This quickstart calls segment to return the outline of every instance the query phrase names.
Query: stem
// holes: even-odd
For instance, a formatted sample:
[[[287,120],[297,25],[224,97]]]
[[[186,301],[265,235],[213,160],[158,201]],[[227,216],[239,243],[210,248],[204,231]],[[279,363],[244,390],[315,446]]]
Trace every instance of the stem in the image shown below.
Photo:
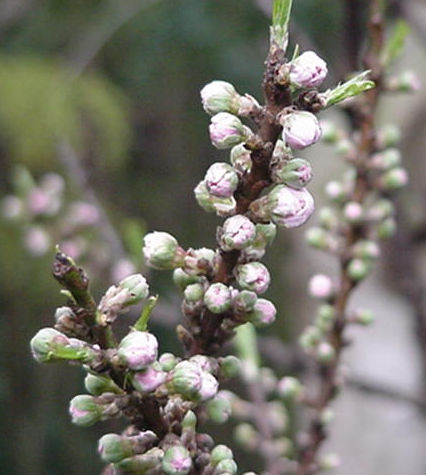
[[[297,475],[306,475],[317,472],[318,467],[316,461],[319,448],[327,436],[326,428],[321,421],[321,413],[335,397],[338,389],[337,380],[337,374],[341,359],[341,355],[346,343],[344,333],[347,325],[346,312],[348,301],[357,284],[347,273],[347,266],[349,262],[350,251],[354,244],[366,235],[366,228],[358,225],[350,225],[347,230],[344,243],[344,248],[340,262],[340,281],[339,290],[334,301],[336,316],[334,324],[328,336],[328,341],[334,348],[336,357],[330,365],[320,365],[319,369],[320,381],[317,395],[313,402],[315,412],[311,419],[308,430],[307,444],[299,449],[298,459],[299,465]],[[365,66],[372,71],[372,79],[376,84],[376,88],[370,90],[360,97],[350,112],[353,131],[360,131],[360,138],[357,144],[357,161],[355,165],[356,174],[355,185],[352,200],[363,204],[370,191],[374,189],[367,174],[367,165],[370,157],[375,151],[375,135],[374,120],[381,89],[383,71],[379,59],[383,44],[383,19],[380,0],[373,0],[370,9],[368,30],[370,43],[370,47],[365,58]]]

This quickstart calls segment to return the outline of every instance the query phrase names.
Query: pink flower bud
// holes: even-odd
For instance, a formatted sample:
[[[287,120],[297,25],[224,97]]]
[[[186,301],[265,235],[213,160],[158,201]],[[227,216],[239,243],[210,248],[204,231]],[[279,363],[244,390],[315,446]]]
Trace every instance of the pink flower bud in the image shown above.
[[[220,238],[222,250],[229,251],[233,249],[237,249],[240,250],[248,246],[253,240],[256,234],[256,226],[250,219],[242,215],[237,215],[227,219],[224,224],[222,229],[223,233]]]
[[[237,92],[232,84],[224,81],[215,80],[207,84],[201,91],[201,96],[203,108],[208,114],[213,115],[222,112],[228,112],[234,114],[238,114],[239,108],[239,100],[240,96]]]
[[[146,368],[152,364],[156,360],[158,352],[158,342],[155,336],[150,333],[141,331],[133,331],[123,338],[119,345],[117,354],[121,362],[133,370],[141,370]]]
[[[292,83],[300,87],[316,87],[320,85],[328,74],[326,62],[321,59],[314,51],[307,51],[299,56],[291,63],[289,76]]]
[[[314,210],[314,201],[312,195],[305,189],[297,190],[284,185],[278,185],[268,194],[268,206],[271,218],[273,222],[280,226],[288,228],[298,227],[306,222],[312,214]]]
[[[134,373],[132,377],[132,384],[136,390],[142,392],[142,393],[155,391],[159,386],[165,382],[166,378],[166,373],[160,369],[157,369],[151,366],[145,370],[141,372]]]
[[[332,280],[327,276],[323,274],[317,274],[312,277],[309,282],[309,291],[310,295],[316,298],[321,299],[325,299],[329,298],[333,295],[334,291],[334,286]]]
[[[247,138],[249,129],[243,125],[241,121],[235,116],[226,112],[221,112],[212,117],[210,127],[209,125],[210,138],[214,146],[219,149],[227,149],[239,144]]]
[[[205,371],[203,371],[201,379],[201,387],[198,393],[198,395],[202,401],[206,401],[214,397],[217,393],[219,384],[215,377],[209,373]]]
[[[205,182],[207,190],[210,194],[218,197],[225,198],[232,196],[238,185],[238,176],[234,168],[229,164],[221,162],[217,162],[210,166],[205,175]]]
[[[205,293],[204,298],[204,303],[209,310],[213,313],[217,314],[222,313],[228,310],[231,306],[232,301],[231,298],[231,292],[229,288],[225,284],[221,283],[214,283],[209,287]]]
[[[280,161],[272,167],[271,172],[272,180],[277,184],[283,183],[293,188],[298,189],[303,188],[312,180],[312,167],[308,161],[300,158],[296,158],[288,161]]]
[[[51,241],[49,236],[45,230],[40,226],[33,226],[28,229],[24,237],[24,244],[26,248],[32,255],[36,256],[40,256],[45,254],[49,250],[51,245]]]
[[[312,113],[305,111],[297,111],[285,115],[281,115],[280,122],[283,127],[283,139],[288,146],[295,149],[302,149],[314,144],[321,138],[321,127],[316,117]]]
[[[253,311],[247,315],[247,320],[257,327],[263,327],[271,324],[275,321],[277,310],[273,303],[265,299],[261,298],[255,302]]]
[[[269,286],[270,282],[270,275],[268,270],[264,264],[257,262],[251,262],[249,263],[238,266],[237,271],[237,281],[240,286],[244,289],[253,291],[259,294],[265,293]]]
[[[361,221],[363,217],[363,209],[360,203],[352,201],[353,202],[348,202],[344,208],[343,213],[346,219],[351,223],[357,223]]]

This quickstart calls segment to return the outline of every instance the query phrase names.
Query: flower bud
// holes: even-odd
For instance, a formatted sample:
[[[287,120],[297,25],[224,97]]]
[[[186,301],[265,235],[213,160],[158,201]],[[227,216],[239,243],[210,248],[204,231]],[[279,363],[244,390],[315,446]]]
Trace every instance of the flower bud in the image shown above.
[[[149,287],[145,278],[140,274],[134,274],[125,278],[119,282],[118,287],[129,291],[131,298],[127,301],[126,301],[125,305],[131,305],[135,304],[148,297],[149,291]]]
[[[277,393],[282,397],[286,399],[296,399],[301,396],[303,391],[303,387],[300,381],[296,378],[289,376],[281,378],[277,385]]]
[[[178,361],[177,357],[171,353],[164,353],[159,357],[159,362],[163,371],[169,372],[170,371],[177,365]]]
[[[328,74],[326,62],[319,57],[314,51],[306,51],[291,62],[289,76],[291,83],[292,83],[299,87],[316,87],[320,85]]]
[[[268,289],[270,281],[270,275],[268,270],[264,264],[257,262],[250,262],[237,267],[237,274],[236,279],[241,288],[252,291],[256,292],[258,294],[263,294]]]
[[[324,333],[330,330],[332,324],[335,317],[335,310],[333,306],[328,304],[323,304],[318,307],[317,313],[315,321],[315,325],[320,331]]]
[[[187,286],[184,291],[184,299],[189,302],[198,302],[202,300],[204,295],[204,287],[202,284],[198,283],[194,283]]]
[[[210,273],[214,270],[216,263],[216,254],[214,250],[207,248],[201,248],[199,249],[189,249],[185,255],[183,267],[185,272],[190,275],[205,275]]]
[[[217,393],[219,384],[215,377],[206,371],[203,370],[201,378],[201,385],[200,389],[197,394],[197,399],[199,399],[203,402],[213,398]]]
[[[367,214],[368,219],[374,221],[381,221],[387,218],[392,216],[394,213],[394,205],[390,200],[386,199],[379,199],[368,209]]]
[[[6,219],[11,220],[17,220],[23,216],[24,208],[23,203],[21,199],[13,195],[9,195],[4,198],[1,202],[1,208],[2,214]]]
[[[229,459],[224,459],[217,464],[214,474],[217,475],[233,475],[237,473],[238,468],[236,462],[232,459],[227,458]]]
[[[354,158],[355,152],[355,145],[352,140],[351,140],[347,138],[342,138],[336,142],[336,150],[339,155],[347,159],[351,159]]]
[[[382,190],[387,191],[392,191],[397,190],[403,187],[407,184],[409,180],[407,171],[401,167],[396,167],[384,173],[380,178],[379,183]]]
[[[205,182],[207,190],[211,195],[222,198],[227,198],[232,196],[238,185],[238,176],[234,168],[229,164],[222,162],[217,162],[210,166],[205,175]]]
[[[164,474],[171,475],[184,475],[188,474],[192,467],[192,462],[191,455],[185,447],[181,446],[174,446],[167,449],[164,455],[162,462],[162,469]]]
[[[24,245],[27,251],[31,254],[35,256],[41,256],[45,254],[49,249],[51,245],[51,238],[42,226],[31,226],[25,231],[24,240]]]
[[[72,423],[79,426],[85,427],[90,426],[94,424],[102,419],[102,407],[96,403],[96,399],[92,396],[88,395],[77,395],[70,401],[69,410],[72,419]]]
[[[388,80],[387,87],[390,90],[400,92],[413,92],[418,91],[421,87],[421,82],[419,78],[415,72],[411,71],[403,71],[400,75],[396,77],[392,77]]]
[[[329,234],[323,229],[319,227],[312,227],[307,230],[305,234],[305,238],[309,246],[318,249],[325,250],[328,248],[329,240]]]
[[[355,258],[350,261],[347,267],[347,272],[350,278],[355,281],[360,281],[367,277],[371,270],[371,263],[364,259]]]
[[[219,359],[220,376],[227,379],[236,377],[239,373],[241,369],[241,363],[239,359],[232,355],[228,355],[230,356],[224,357]]]
[[[222,445],[218,445],[212,450],[211,455],[210,462],[211,466],[215,467],[223,460],[229,459],[233,460],[233,454],[232,450],[225,445],[221,444]]]
[[[182,361],[176,365],[170,374],[171,376],[169,385],[171,390],[176,392],[189,399],[193,398],[200,391],[202,383],[202,370],[197,363],[186,361]]]
[[[320,469],[325,470],[331,470],[335,469],[339,467],[341,463],[340,458],[337,454],[333,453],[327,453],[329,454],[324,454],[320,457],[319,461],[319,465]]]
[[[227,82],[215,80],[204,86],[201,92],[202,104],[204,109],[208,114],[213,115],[223,112],[228,112],[237,115],[239,110],[239,100],[240,96],[235,89],[233,85]]]
[[[228,398],[227,398],[222,395],[222,391],[219,391],[215,397],[209,400],[206,404],[206,410],[209,417],[214,423],[221,424],[225,423],[229,418],[232,411],[231,404]]]
[[[247,313],[252,311],[257,300],[257,294],[254,292],[246,290],[243,290],[236,295],[233,299],[232,304],[235,312],[243,314]]]
[[[346,192],[343,185],[340,182],[336,181],[331,181],[326,184],[325,190],[326,194],[331,200],[339,202],[346,198]]]
[[[273,181],[278,184],[283,183],[293,188],[298,189],[304,188],[312,180],[312,169],[310,163],[306,160],[300,158],[296,158],[285,162],[283,161],[279,162],[272,167],[271,176]]]
[[[352,316],[352,319],[354,323],[358,323],[358,324],[366,326],[370,325],[375,322],[374,321],[374,315],[372,311],[368,309],[360,308],[355,310]]]
[[[149,367],[143,371],[134,373],[131,378],[131,382],[134,388],[138,391],[142,393],[152,392],[156,390],[159,386],[165,382],[166,378],[166,373],[159,368],[162,368],[154,365]]]
[[[63,361],[79,361],[83,363],[89,363],[98,357],[99,352],[83,341],[68,337],[53,328],[43,328],[31,339],[30,346],[34,359],[40,363],[56,362]]]
[[[395,235],[397,226],[395,220],[392,218],[388,218],[378,225],[377,230],[377,235],[379,239],[388,239]]]
[[[205,293],[204,298],[204,303],[208,309],[213,313],[218,314],[225,312],[230,309],[232,301],[231,298],[231,291],[229,287],[222,283],[214,283],[209,287]]]
[[[325,143],[334,144],[338,141],[340,136],[339,131],[335,124],[331,121],[326,120],[322,120],[321,119],[320,124],[322,131],[322,139]]]
[[[157,447],[153,447],[142,455],[136,455],[123,459],[119,463],[114,464],[114,468],[118,469],[124,473],[139,473],[141,474],[150,473],[155,470],[158,474],[164,453],[162,450]]]
[[[212,117],[210,127],[209,125],[210,138],[214,146],[219,149],[227,149],[239,144],[247,139],[251,133],[248,128],[244,126],[238,117],[226,112],[220,112]]]
[[[207,212],[216,212],[217,215],[222,216],[229,216],[234,214],[236,206],[236,199],[232,196],[225,198],[216,197],[208,192],[205,181],[201,181],[194,190],[195,197],[199,205]]]
[[[132,331],[122,339],[118,348],[117,355],[122,364],[126,365],[130,369],[135,371],[144,369],[151,365],[157,358],[158,352],[158,342],[155,336],[150,333],[143,331]]]
[[[251,156],[251,152],[245,148],[244,144],[240,144],[233,147],[230,153],[230,161],[235,170],[241,175],[243,175],[251,170],[252,164]]]
[[[276,225],[273,223],[264,224],[260,223],[256,223],[256,234],[253,241],[249,246],[244,249],[244,255],[247,260],[260,260],[264,255],[266,251],[266,246],[271,245],[276,235]]]
[[[189,410],[185,415],[183,419],[181,424],[182,426],[182,432],[188,432],[194,434],[195,434],[196,430],[197,422],[197,417],[195,413],[193,411]]]
[[[255,303],[253,311],[246,315],[247,320],[257,327],[262,327],[267,326],[271,324],[275,321],[277,310],[273,303],[265,299],[260,298]]]
[[[314,144],[321,138],[321,129],[318,120],[312,113],[305,111],[297,111],[281,116],[280,123],[283,127],[283,139],[288,146],[295,149],[302,149]]]
[[[159,232],[155,231],[144,236],[144,242],[143,253],[147,264],[155,269],[164,270],[172,269],[179,267],[183,264],[184,253],[183,249],[179,247],[178,243],[173,236],[165,232]]]
[[[302,348],[307,351],[311,351],[311,350],[315,349],[321,340],[321,336],[322,336],[321,332],[317,327],[313,326],[307,326],[299,338],[299,343]]]
[[[249,450],[253,450],[257,446],[258,442],[258,435],[255,429],[251,424],[247,423],[241,423],[235,427],[234,432],[234,438],[238,444],[245,448]]]
[[[360,203],[353,201],[351,201],[346,204],[343,210],[344,217],[346,218],[349,223],[351,223],[356,224],[361,222],[363,218],[364,212],[362,207]]]
[[[250,219],[242,215],[236,215],[229,218],[224,222],[220,239],[220,243],[223,250],[228,251],[235,249],[240,250],[248,246],[254,240],[256,233],[256,226]]]
[[[328,299],[333,296],[334,292],[334,286],[331,278],[323,274],[317,274],[312,277],[309,282],[309,292],[312,297],[320,299]]]
[[[398,126],[392,124],[388,124],[380,128],[377,134],[377,144],[378,148],[383,149],[390,147],[395,147],[401,139],[401,132]]]
[[[276,185],[268,196],[268,207],[271,219],[279,226],[289,228],[298,227],[306,222],[314,211],[314,201],[312,195],[305,189],[298,190],[282,185]]]
[[[205,355],[198,354],[193,356],[188,361],[193,362],[199,365],[202,370],[208,372],[212,374],[216,373],[217,369],[217,363],[215,359],[207,356]]]
[[[84,383],[87,390],[91,395],[98,396],[106,392],[118,394],[123,392],[112,380],[112,379],[106,376],[96,375],[88,373],[85,378]]]
[[[100,455],[102,460],[107,463],[116,463],[120,461],[125,458],[129,457],[133,455],[133,447],[131,441],[127,437],[112,433],[103,435],[98,443],[98,451]]]
[[[369,240],[360,240],[353,246],[352,253],[354,257],[362,259],[373,260],[377,259],[380,255],[380,249],[378,245],[375,241]]]
[[[178,268],[173,271],[173,281],[178,288],[182,291],[189,285],[192,284],[196,283],[201,279],[196,275],[192,275],[186,272],[182,269]]]
[[[335,349],[327,342],[322,342],[318,345],[317,350],[317,357],[319,361],[323,364],[328,364],[335,360],[336,354]]]
[[[396,148],[388,148],[372,156],[371,161],[371,166],[378,170],[384,171],[389,170],[400,165],[401,161],[401,152]]]
[[[333,208],[329,207],[322,207],[319,211],[318,217],[320,225],[324,228],[328,230],[332,230],[336,229],[339,225],[339,220],[338,216],[336,212]]]

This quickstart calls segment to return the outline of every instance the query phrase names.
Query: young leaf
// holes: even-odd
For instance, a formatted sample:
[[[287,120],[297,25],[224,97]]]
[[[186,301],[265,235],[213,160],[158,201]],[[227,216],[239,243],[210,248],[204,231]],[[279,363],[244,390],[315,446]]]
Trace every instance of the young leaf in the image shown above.
[[[376,84],[372,81],[367,79],[366,78],[371,71],[365,71],[355,76],[343,84],[339,84],[336,88],[328,90],[320,95],[325,102],[325,107],[328,107],[338,103],[348,98],[356,96],[363,92],[373,88]]]
[[[404,45],[406,38],[410,31],[409,25],[405,21],[401,20],[396,23],[393,31],[384,48],[381,59],[382,64],[385,68],[389,66],[403,51]]]
[[[288,26],[292,4],[292,0],[275,0],[273,7],[272,21],[271,36],[271,43],[275,43],[285,50],[287,46],[288,40]]]

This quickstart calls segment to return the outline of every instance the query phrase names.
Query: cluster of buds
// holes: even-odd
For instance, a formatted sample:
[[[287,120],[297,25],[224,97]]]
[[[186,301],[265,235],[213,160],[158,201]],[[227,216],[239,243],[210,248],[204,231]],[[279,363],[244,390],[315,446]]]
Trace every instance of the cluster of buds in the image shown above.
[[[135,266],[129,258],[124,257],[117,262],[113,262],[110,254],[107,250],[108,243],[103,240],[97,229],[101,219],[100,211],[94,204],[81,200],[66,201],[66,193],[65,180],[57,173],[46,173],[37,183],[27,169],[21,166],[15,170],[12,181],[14,193],[4,197],[1,204],[3,218],[17,227],[22,236],[22,244],[25,250],[34,257],[41,257],[53,251],[55,245],[60,245],[61,249],[73,258],[93,264],[96,269],[110,269],[113,280],[119,280],[135,270]],[[94,234],[97,238],[94,245]]]

